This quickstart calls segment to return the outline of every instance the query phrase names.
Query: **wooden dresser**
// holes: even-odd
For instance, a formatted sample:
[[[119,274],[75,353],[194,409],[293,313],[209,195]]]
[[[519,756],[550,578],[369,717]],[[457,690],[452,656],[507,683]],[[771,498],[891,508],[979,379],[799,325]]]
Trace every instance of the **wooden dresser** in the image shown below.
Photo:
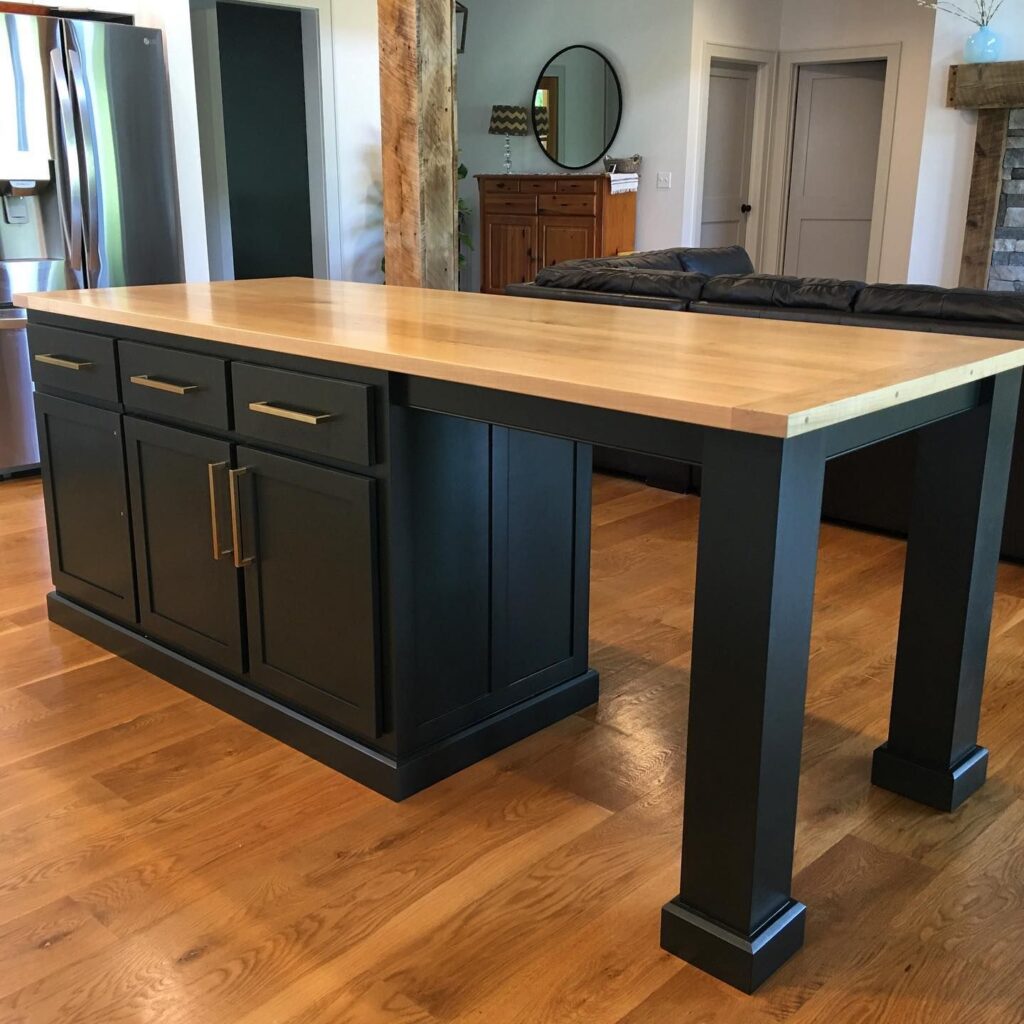
[[[481,291],[502,294],[507,284],[533,281],[540,269],[567,260],[611,255],[634,250],[637,194],[631,193],[612,195],[610,178],[602,174],[541,174],[533,175],[479,175],[481,223]]]

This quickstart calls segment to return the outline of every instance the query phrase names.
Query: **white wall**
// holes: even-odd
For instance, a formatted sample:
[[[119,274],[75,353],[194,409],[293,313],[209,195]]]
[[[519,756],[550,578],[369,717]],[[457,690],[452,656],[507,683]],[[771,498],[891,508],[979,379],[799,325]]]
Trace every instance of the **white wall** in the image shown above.
[[[950,286],[958,284],[977,124],[977,113],[947,108],[946,102],[949,65],[962,62],[964,40],[972,29],[966,22],[947,14],[938,14],[932,48],[928,90],[923,125],[923,140],[910,260],[909,277],[912,281]],[[1024,60],[1024,0],[1007,0],[992,27],[1004,37],[1003,60]]]
[[[621,79],[624,101],[622,126],[612,148],[612,155],[643,154],[645,172],[638,199],[637,248],[653,248],[678,244],[683,208],[692,12],[693,0],[600,0],[474,0],[470,6],[466,52],[460,55],[458,69],[458,113],[460,154],[471,175],[460,186],[460,194],[474,210],[469,223],[477,250],[469,254],[462,287],[479,289],[478,190],[473,175],[502,171],[504,139],[487,135],[492,104],[532,105],[532,90],[546,61],[563,47],[576,43],[592,45],[608,57]],[[547,158],[532,135],[511,140],[514,172],[556,172],[560,169]],[[668,192],[654,189],[657,171],[671,171],[675,187]]]

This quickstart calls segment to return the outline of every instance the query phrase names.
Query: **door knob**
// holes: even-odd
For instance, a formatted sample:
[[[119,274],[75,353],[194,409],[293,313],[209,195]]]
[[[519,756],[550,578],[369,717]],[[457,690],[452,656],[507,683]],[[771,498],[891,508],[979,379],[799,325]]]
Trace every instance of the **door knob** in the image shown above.
[[[752,206],[746,203],[741,205],[741,212],[745,214],[749,214],[752,210]]]

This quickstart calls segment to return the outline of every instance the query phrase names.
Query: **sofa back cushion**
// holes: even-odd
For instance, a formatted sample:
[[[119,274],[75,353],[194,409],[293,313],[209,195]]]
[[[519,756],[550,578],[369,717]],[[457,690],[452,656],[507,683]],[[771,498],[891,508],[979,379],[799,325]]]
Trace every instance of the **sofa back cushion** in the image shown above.
[[[677,270],[654,270],[625,267],[617,268],[578,261],[574,263],[563,263],[542,270],[535,281],[538,286],[553,288],[584,290],[675,299],[688,302],[698,299],[707,279],[704,275],[687,273]]]
[[[855,313],[884,316],[901,316],[921,318],[941,318],[943,300],[948,290],[933,286],[921,285],[875,284],[864,288],[858,297],[855,306]]]
[[[742,246],[735,245],[729,247],[707,248],[688,248],[679,250],[682,268],[687,271],[712,276],[718,275],[753,274],[754,267],[749,255]]]
[[[862,282],[815,278],[806,278],[747,274],[743,275],[722,275],[711,278],[703,289],[702,300],[709,302],[795,309],[810,309],[840,312],[850,312],[859,293],[865,287]]]
[[[943,303],[943,318],[953,321],[982,322],[995,323],[1024,328],[1024,294],[1018,293],[994,292],[963,288],[948,290]]]
[[[856,313],[912,318],[999,324],[1024,327],[1024,294],[993,292],[964,288],[948,289],[925,285],[880,285],[867,286],[861,294],[856,305]]]

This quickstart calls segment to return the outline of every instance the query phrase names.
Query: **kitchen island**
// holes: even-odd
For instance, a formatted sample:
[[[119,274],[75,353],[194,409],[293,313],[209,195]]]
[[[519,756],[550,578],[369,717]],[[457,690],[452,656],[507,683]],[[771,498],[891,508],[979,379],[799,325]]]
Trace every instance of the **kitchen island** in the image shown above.
[[[588,445],[595,443],[699,463],[704,471],[691,675],[681,891],[662,911],[663,947],[749,992],[803,942],[805,909],[790,893],[802,726],[823,476],[826,460],[901,433],[918,431],[917,472],[889,741],[874,755],[873,781],[915,800],[949,811],[984,783],[988,755],[976,736],[999,542],[1024,350],[1017,342],[774,321],[729,320],[656,311],[291,280],[27,295],[55,590],[50,617],[397,799],[595,700],[597,679],[587,666]]]

